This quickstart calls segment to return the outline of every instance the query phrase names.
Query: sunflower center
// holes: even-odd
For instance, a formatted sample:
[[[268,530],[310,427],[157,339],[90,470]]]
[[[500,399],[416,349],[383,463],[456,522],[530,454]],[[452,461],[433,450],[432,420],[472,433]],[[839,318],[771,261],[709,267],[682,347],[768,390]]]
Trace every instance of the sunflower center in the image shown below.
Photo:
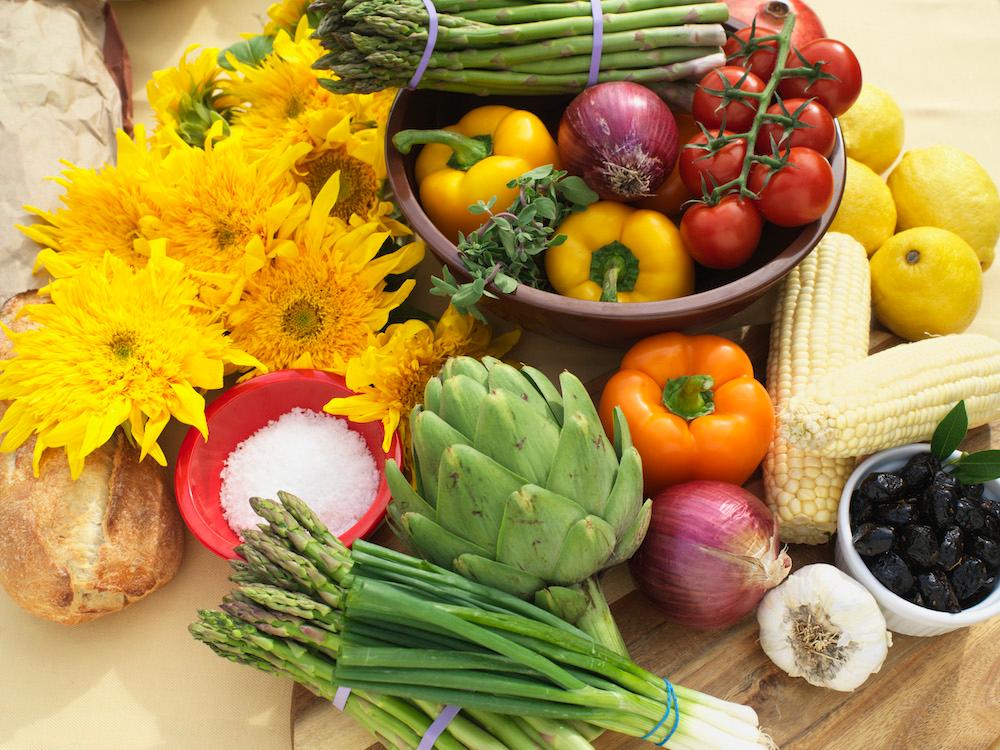
[[[213,234],[217,247],[224,250],[232,247],[241,245],[245,239],[245,232],[226,219],[220,219],[216,223]]]
[[[309,163],[304,180],[312,195],[316,196],[335,172],[340,171],[338,197],[330,215],[349,221],[352,214],[364,215],[378,199],[378,182],[374,169],[367,163],[348,154],[345,147],[341,147],[324,153]]]
[[[120,361],[126,361],[132,357],[137,342],[135,332],[127,330],[114,332],[108,342],[108,347],[115,358]]]
[[[282,315],[282,328],[285,333],[298,340],[303,340],[315,337],[322,330],[324,321],[324,313],[318,305],[304,298],[299,298],[287,306]]]

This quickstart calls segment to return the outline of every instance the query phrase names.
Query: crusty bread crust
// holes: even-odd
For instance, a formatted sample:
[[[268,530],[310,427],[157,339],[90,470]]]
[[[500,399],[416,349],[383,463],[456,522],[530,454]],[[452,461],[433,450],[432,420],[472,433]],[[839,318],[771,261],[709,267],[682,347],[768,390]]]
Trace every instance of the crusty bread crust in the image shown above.
[[[64,452],[49,449],[42,457],[38,480],[32,475],[33,438],[14,452],[0,454],[0,583],[20,606],[37,616],[65,624],[80,623],[119,610],[166,584],[176,573],[183,553],[183,527],[167,482],[167,472],[150,459],[138,462],[138,452],[118,430],[109,442],[88,456],[80,478],[72,481]],[[32,293],[24,293],[8,301],[0,311],[0,320],[14,331],[29,327],[30,319],[14,317],[23,305],[44,301]],[[0,357],[10,357],[9,340],[0,335]]]

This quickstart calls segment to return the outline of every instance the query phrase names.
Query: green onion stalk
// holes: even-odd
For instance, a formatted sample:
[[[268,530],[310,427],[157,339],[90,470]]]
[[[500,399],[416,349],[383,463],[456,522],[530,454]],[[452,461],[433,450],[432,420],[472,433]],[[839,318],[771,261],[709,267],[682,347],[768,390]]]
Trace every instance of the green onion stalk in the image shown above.
[[[577,93],[589,84],[594,25],[590,0],[536,2],[532,0],[437,0],[438,28],[434,49],[417,87],[462,93],[555,95]],[[603,34],[598,82],[631,81],[648,85],[671,101],[690,105],[690,83],[726,61],[721,49],[726,39],[722,24],[730,17],[727,4],[705,0],[605,0],[601,3]],[[335,93],[366,93],[410,84],[427,47],[429,19],[423,0],[320,0],[309,7],[318,20],[316,35],[327,52],[314,66],[334,72],[338,79],[320,82]]]
[[[235,563],[238,586],[221,604],[221,611],[203,610],[190,632],[226,659],[290,677],[324,699],[332,700],[339,685],[352,689],[344,710],[390,747],[413,750],[445,704],[462,708],[435,747],[494,750],[550,747],[559,750],[586,750],[601,731],[610,730],[658,743],[670,736],[669,746],[675,750],[754,750],[774,747],[752,709],[675,685],[676,711],[665,715],[670,701],[667,683],[554,615],[516,597],[469,580],[430,563],[360,540],[348,551],[297,497],[279,492],[279,502],[253,498],[251,504],[268,522],[244,533],[243,561]]]

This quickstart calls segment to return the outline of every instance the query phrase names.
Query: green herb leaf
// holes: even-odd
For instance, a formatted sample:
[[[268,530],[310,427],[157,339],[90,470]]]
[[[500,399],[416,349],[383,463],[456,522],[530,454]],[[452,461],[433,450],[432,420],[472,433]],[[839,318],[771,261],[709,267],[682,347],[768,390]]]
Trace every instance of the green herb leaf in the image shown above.
[[[985,450],[964,456],[953,464],[953,475],[961,482],[965,484],[977,484],[1000,478],[1000,450]]]
[[[968,417],[964,401],[959,402],[942,420],[936,428],[931,441],[931,452],[941,461],[946,460],[960,445],[968,430]]]
[[[567,177],[559,182],[556,187],[557,193],[567,201],[575,206],[588,206],[597,201],[600,197],[594,191],[590,189],[580,177],[572,176],[574,177]]]
[[[523,174],[514,180],[508,183],[508,187],[513,187],[517,185],[523,185],[532,182],[542,180],[549,177],[553,173],[554,169],[553,165],[549,164],[538,167]]]
[[[240,63],[260,67],[266,57],[273,52],[273,38],[269,36],[259,35],[250,38],[241,40],[220,52],[218,56],[218,64],[226,70],[233,71],[234,68],[227,58],[227,53],[231,53]]]
[[[517,280],[505,274],[501,273],[495,277],[493,284],[502,292],[506,294],[512,293],[517,288],[518,284]]]

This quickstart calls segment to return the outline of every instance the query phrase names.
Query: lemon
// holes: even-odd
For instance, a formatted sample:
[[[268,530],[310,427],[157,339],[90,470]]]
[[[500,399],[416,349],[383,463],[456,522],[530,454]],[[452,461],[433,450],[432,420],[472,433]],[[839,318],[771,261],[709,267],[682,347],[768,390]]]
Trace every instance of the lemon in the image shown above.
[[[937,227],[951,231],[963,238],[976,251],[984,271],[991,265],[1000,233],[1000,193],[988,174],[974,158],[959,149],[947,146],[935,146],[907,152],[887,180],[895,201],[898,217],[898,229],[903,230],[923,226]]]
[[[931,336],[962,332],[972,322],[980,306],[982,294],[982,273],[977,254],[962,238],[949,231],[933,227],[920,227],[901,232],[888,240],[871,258],[872,300],[876,316],[891,331],[902,338],[913,341]]]
[[[894,233],[897,219],[896,208],[889,188],[879,175],[860,162],[848,157],[844,194],[838,211],[829,230],[850,235],[863,245],[870,256],[884,244]]]
[[[852,107],[839,118],[847,155],[865,164],[878,174],[887,170],[900,154],[904,140],[904,124],[902,111],[893,98],[885,91],[865,82],[859,97]]]

